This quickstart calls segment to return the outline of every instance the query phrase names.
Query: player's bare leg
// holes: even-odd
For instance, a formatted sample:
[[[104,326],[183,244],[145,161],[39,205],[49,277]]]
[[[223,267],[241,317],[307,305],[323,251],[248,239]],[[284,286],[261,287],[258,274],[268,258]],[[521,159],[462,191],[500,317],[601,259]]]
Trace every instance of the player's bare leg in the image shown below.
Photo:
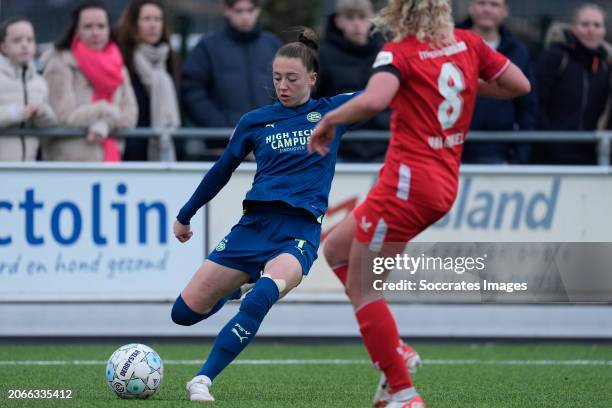
[[[403,247],[396,246],[394,251],[390,245],[385,244],[384,253],[374,252],[369,249],[367,245],[363,244],[356,239],[352,239],[349,256],[347,282],[346,287],[351,303],[356,311],[368,304],[376,301],[385,299],[383,292],[374,289],[374,281],[379,280],[386,281],[390,271],[385,270],[382,274],[373,274],[374,257],[386,256],[391,257],[403,252]]]
[[[196,272],[181,294],[184,301],[192,311],[202,314],[210,312],[220,299],[235,291],[248,281],[249,277],[246,273],[239,270],[223,266],[209,260],[206,260]]]
[[[354,235],[356,222],[352,212],[342,220],[333,230],[325,240],[324,247],[324,255],[328,263],[344,287],[346,285],[346,279],[348,271],[348,263],[350,250]]]
[[[303,277],[301,264],[299,262],[293,255],[287,253],[283,253],[268,262],[265,266],[262,276],[266,276],[274,281],[279,289],[279,299],[282,298],[292,290],[299,285]]]

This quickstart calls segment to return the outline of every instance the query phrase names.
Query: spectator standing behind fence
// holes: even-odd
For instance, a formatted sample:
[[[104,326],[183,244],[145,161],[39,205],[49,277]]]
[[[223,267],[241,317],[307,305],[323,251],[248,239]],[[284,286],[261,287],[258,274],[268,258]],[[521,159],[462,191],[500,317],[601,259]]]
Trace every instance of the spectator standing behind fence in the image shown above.
[[[137,122],[138,110],[128,71],[124,65],[120,51],[110,32],[110,21],[109,14],[102,2],[88,1],[77,7],[72,14],[72,20],[69,28],[56,43],[54,48],[42,57],[45,64],[44,74],[49,86],[50,101],[58,116],[61,125],[68,127],[83,127],[87,129],[87,137],[69,138],[55,138],[43,144],[42,151],[44,160],[85,161],[120,161],[123,142],[109,135],[112,129],[132,128]]]
[[[26,18],[13,18],[4,22],[0,27],[0,90],[0,127],[26,127],[35,126],[40,127],[53,126],[56,122],[56,117],[48,103],[48,90],[46,82],[36,71],[33,62],[36,44],[33,26]],[[0,161],[32,161],[36,159],[39,143],[37,137],[15,136],[0,136]]]
[[[515,37],[511,31],[503,24],[509,13],[507,0],[472,0],[469,7],[469,18],[457,27],[471,30],[480,35],[488,46],[504,55],[520,68],[529,81],[533,83],[533,72],[529,53],[527,47]],[[534,90],[530,94],[511,100],[505,100],[483,97],[478,97],[470,129],[478,131],[511,131],[515,130],[528,131],[536,129],[537,111],[537,100]],[[530,156],[530,146],[525,143],[510,143],[472,142],[468,141],[464,149],[462,161],[466,163],[489,164],[500,164],[504,163],[521,164],[528,164]]]
[[[334,14],[329,17],[324,39],[320,49],[321,80],[317,93],[318,97],[330,97],[342,93],[364,89],[370,77],[373,63],[384,42],[380,35],[371,36],[372,20],[374,14],[371,0],[337,0]],[[341,144],[339,154],[340,160],[346,160],[366,162],[375,161],[382,161],[387,148],[388,142],[384,141],[350,141],[344,140]],[[359,127],[365,129],[388,130],[390,114],[387,110]]]
[[[603,46],[605,31],[605,13],[598,5],[586,4],[579,7],[574,14],[574,20],[571,26],[556,24],[552,26],[547,36],[547,49],[543,52],[536,68],[536,82],[539,105],[538,128],[542,130],[579,131],[592,131],[596,129],[598,121],[604,111],[610,91],[610,68],[607,60],[608,56]],[[539,163],[556,164],[596,164],[596,148],[594,143],[555,143],[537,145],[534,160]]]
[[[125,9],[117,26],[117,37],[138,103],[138,127],[167,128],[175,128],[180,126],[180,116],[173,77],[175,72],[174,57],[170,44],[170,32],[166,11],[162,2],[158,0],[132,0]],[[123,159],[129,161],[159,160],[159,139],[127,138]],[[172,145],[170,154],[174,157],[174,149]]]
[[[271,70],[271,64],[276,52],[282,44],[278,38],[269,32],[263,31],[258,23],[260,11],[260,0],[224,0],[224,8],[227,21],[224,29],[204,36],[188,56],[183,64],[180,91],[184,111],[193,124],[200,127],[233,127],[244,113],[272,102],[274,97]],[[227,143],[208,143],[208,147],[220,147]]]

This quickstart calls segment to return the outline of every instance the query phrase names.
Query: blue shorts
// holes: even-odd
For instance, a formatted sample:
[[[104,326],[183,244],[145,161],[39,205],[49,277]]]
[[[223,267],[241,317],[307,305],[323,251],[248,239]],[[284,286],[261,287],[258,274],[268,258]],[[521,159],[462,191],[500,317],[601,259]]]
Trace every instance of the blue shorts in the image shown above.
[[[286,253],[294,255],[301,264],[303,275],[307,275],[317,256],[317,251],[320,243],[321,225],[316,219],[314,215],[306,211],[292,207],[282,202],[258,202],[250,201],[245,204],[245,213],[239,221],[209,255],[207,259],[224,266],[242,271],[248,274],[253,282],[257,281],[266,263],[281,254]]]

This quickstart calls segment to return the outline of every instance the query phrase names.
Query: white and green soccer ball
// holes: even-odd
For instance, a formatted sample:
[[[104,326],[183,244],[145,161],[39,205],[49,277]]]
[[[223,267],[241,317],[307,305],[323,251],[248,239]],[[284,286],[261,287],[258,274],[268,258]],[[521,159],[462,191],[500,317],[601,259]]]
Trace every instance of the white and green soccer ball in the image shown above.
[[[160,388],[163,378],[163,362],[157,353],[151,348],[145,345],[133,343],[122,346],[113,353],[109,359],[106,368],[106,379],[110,387],[119,397],[128,399],[139,398],[144,399],[154,394]]]

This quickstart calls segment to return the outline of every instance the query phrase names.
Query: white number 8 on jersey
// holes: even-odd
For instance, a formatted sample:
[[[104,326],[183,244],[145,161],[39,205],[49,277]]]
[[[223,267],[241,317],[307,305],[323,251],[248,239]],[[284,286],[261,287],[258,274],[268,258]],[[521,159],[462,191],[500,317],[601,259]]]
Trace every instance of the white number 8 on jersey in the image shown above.
[[[438,114],[438,118],[443,130],[451,129],[461,116],[463,105],[463,100],[460,93],[465,90],[465,85],[462,73],[455,64],[451,62],[443,63],[438,81],[439,93],[445,99],[439,107]]]

